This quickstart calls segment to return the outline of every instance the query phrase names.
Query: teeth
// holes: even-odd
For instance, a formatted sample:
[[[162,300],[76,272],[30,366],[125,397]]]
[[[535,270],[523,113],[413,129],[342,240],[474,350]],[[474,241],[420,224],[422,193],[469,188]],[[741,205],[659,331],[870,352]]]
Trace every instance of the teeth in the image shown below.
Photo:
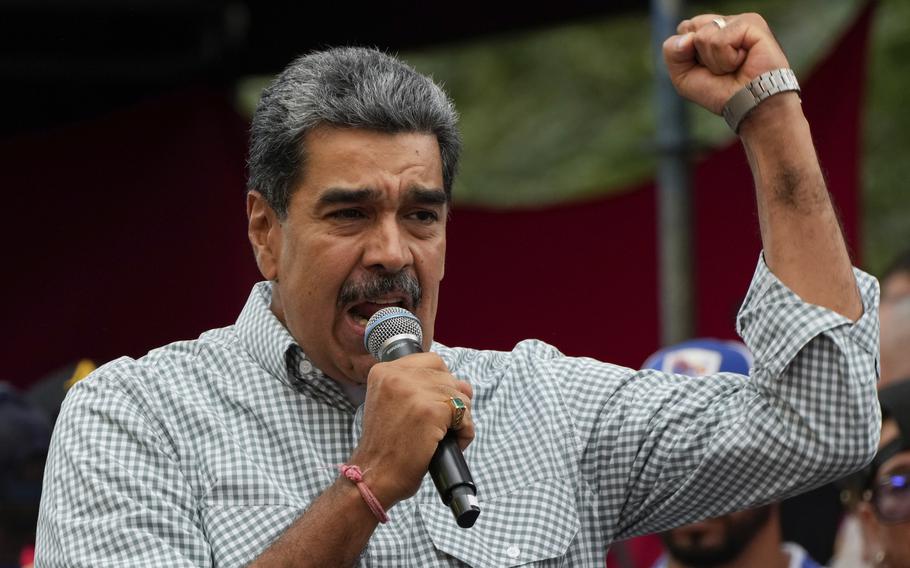
[[[385,300],[375,299],[377,300],[373,300],[373,303],[386,305],[389,304],[395,304],[399,302],[401,300],[395,299]]]
[[[358,315],[355,315],[354,317],[358,324],[365,326],[367,325],[368,321],[368,319]]]

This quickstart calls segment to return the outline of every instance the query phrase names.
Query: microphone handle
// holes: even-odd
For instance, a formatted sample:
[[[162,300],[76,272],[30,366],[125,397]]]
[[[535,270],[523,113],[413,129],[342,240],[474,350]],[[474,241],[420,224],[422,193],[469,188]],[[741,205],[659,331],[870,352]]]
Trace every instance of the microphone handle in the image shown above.
[[[462,452],[457,442],[455,431],[449,430],[438,446],[436,451],[431,459],[429,471],[442,500],[451,510],[456,519],[457,524],[463,528],[471,528],[479,515],[480,510],[476,494],[476,488]]]
[[[463,528],[469,528],[473,526],[480,512],[478,501],[476,497],[476,487],[457,441],[455,430],[449,430],[438,446],[430,462],[429,471],[443,503],[450,508],[459,526]],[[380,362],[389,362],[410,354],[423,352],[421,345],[414,336],[399,336],[386,343],[380,351]]]

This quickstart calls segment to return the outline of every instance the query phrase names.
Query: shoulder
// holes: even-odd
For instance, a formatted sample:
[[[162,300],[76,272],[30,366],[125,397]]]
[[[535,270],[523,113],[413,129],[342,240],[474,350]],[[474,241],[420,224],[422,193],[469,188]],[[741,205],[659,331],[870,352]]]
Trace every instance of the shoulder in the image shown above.
[[[67,395],[62,412],[72,405],[86,405],[95,406],[105,400],[105,406],[117,405],[129,406],[145,414],[156,413],[153,409],[187,396],[195,397],[211,387],[211,383],[240,361],[250,358],[239,348],[232,326],[208,331],[196,339],[176,342],[157,348],[138,358],[120,357],[101,366],[73,386]]]
[[[500,350],[483,350],[461,347],[450,347],[437,342],[433,343],[431,350],[439,355],[452,367],[465,366],[474,364],[487,365],[500,365],[513,363],[518,360],[535,358],[544,359],[553,359],[564,356],[557,348],[542,341],[533,339],[520,341],[510,351]]]
[[[557,348],[543,341],[530,339],[519,342],[510,351],[482,350],[458,347],[450,347],[437,343],[433,344],[432,350],[441,356],[448,366],[452,373],[476,385],[497,385],[504,380],[513,383],[527,383],[537,391],[550,387],[558,391],[572,390],[578,383],[588,383],[600,390],[609,390],[611,384],[617,387],[635,372],[629,369],[585,357],[574,357],[565,355]]]
[[[510,351],[490,350],[483,350],[460,347],[449,347],[434,341],[431,350],[436,353],[444,360],[451,371],[457,375],[471,375],[483,380],[502,375],[505,371],[519,367],[525,367],[537,365],[544,361],[550,361],[565,357],[558,349],[544,342],[537,340],[525,340],[518,343]]]

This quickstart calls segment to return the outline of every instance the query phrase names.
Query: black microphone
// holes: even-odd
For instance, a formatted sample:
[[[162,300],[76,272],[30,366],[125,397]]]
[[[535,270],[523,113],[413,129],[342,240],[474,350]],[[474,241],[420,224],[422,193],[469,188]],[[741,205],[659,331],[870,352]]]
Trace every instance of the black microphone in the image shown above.
[[[463,528],[469,528],[473,526],[480,512],[474,483],[453,430],[449,430],[438,446],[430,462],[429,471],[444,504],[451,509],[459,526]],[[407,310],[399,307],[389,307],[378,310],[370,319],[365,329],[364,342],[367,349],[379,362],[388,362],[411,354],[423,352],[422,345],[422,330],[420,322],[416,316]]]

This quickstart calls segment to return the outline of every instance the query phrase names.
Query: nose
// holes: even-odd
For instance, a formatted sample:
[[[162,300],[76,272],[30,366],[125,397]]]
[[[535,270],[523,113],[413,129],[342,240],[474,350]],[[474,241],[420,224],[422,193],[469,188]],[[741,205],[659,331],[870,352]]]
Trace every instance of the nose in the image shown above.
[[[368,236],[365,246],[363,262],[366,267],[375,270],[380,270],[391,273],[396,273],[409,266],[413,263],[413,257],[409,243],[408,235],[406,231],[394,216],[380,218]]]

